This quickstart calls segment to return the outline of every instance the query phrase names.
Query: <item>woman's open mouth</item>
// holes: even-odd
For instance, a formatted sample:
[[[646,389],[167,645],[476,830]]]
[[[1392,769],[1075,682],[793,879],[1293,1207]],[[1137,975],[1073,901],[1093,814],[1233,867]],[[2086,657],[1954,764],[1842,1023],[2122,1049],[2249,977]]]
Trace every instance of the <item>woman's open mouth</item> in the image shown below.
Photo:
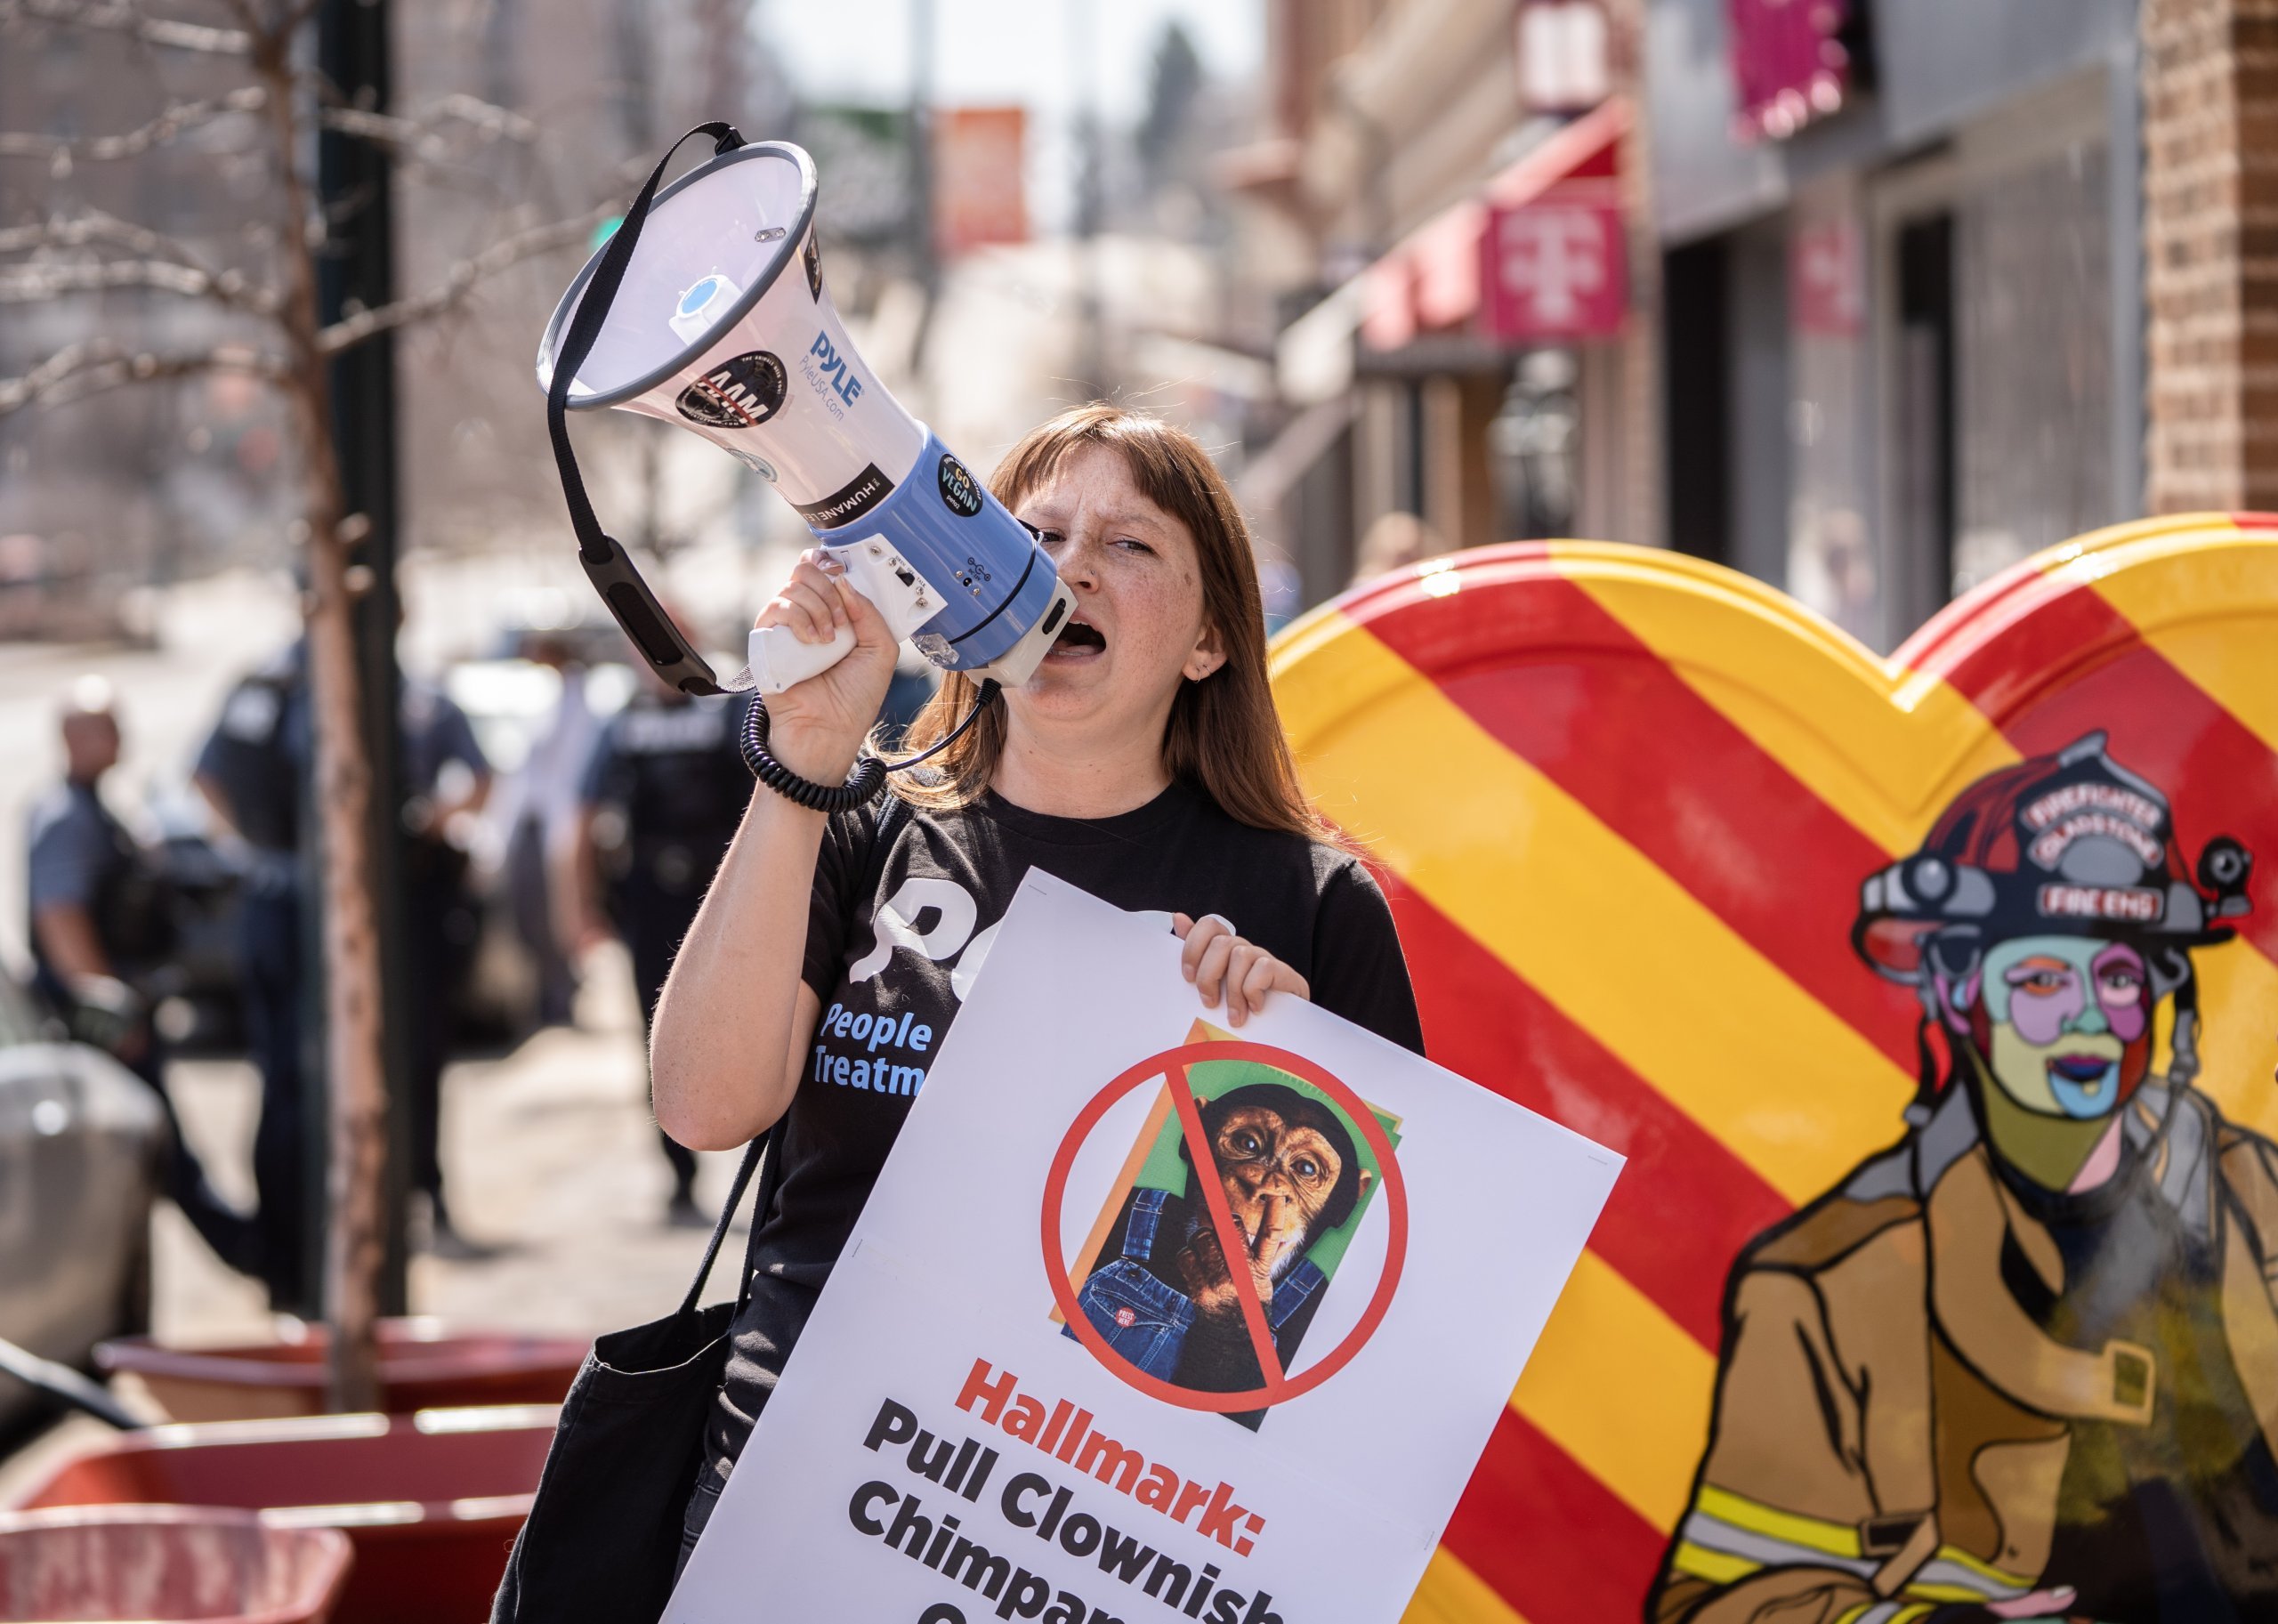
[[[1047,660],[1060,662],[1080,661],[1096,658],[1105,651],[1106,642],[1103,634],[1092,625],[1079,618],[1071,618],[1054,641],[1046,656]]]

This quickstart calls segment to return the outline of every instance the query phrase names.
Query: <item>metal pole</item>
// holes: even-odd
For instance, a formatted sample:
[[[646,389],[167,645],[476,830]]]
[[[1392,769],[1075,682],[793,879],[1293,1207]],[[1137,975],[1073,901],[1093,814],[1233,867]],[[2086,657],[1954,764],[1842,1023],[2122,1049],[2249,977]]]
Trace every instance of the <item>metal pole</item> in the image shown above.
[[[407,959],[402,893],[405,837],[396,639],[400,612],[395,570],[399,539],[397,425],[393,335],[384,332],[331,362],[332,429],[348,513],[367,524],[355,562],[366,585],[355,606],[366,739],[372,776],[372,886],[380,961],[388,1133],[384,1257],[379,1306],[383,1313],[403,1313],[408,1307],[406,1206],[409,1143],[408,1087],[411,1036],[407,1017]],[[331,230],[317,271],[319,316],[327,324],[393,298],[392,167],[384,148],[327,129],[318,138],[319,192]],[[386,0],[323,0],[318,14],[318,69],[343,102],[360,109],[383,112],[391,105],[389,15]],[[325,1082],[320,1068],[311,1074],[310,1127],[319,1147],[326,1143]],[[324,1184],[311,1186],[311,1207],[322,1211]],[[321,1268],[321,1244],[311,1250],[312,1266]]]
[[[911,344],[910,365],[915,382],[924,378],[924,355],[939,288],[940,267],[936,230],[932,114],[935,49],[935,0],[910,0],[911,68],[909,109],[909,204],[908,214],[913,270],[923,295],[918,328]]]
[[[1075,0],[1070,15],[1071,83],[1079,102],[1077,118],[1078,166],[1076,225],[1079,316],[1078,372],[1088,396],[1097,399],[1107,395],[1104,311],[1096,264],[1096,241],[1103,213],[1101,135],[1097,108],[1099,93],[1092,0]]]

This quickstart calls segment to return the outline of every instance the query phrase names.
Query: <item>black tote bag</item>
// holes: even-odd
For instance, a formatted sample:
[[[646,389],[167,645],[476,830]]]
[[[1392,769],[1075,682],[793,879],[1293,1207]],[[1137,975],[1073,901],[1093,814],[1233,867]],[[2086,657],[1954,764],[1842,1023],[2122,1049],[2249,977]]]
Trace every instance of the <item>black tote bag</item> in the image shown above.
[[[779,1172],[780,1122],[747,1149],[690,1289],[673,1315],[596,1339],[565,1399],[529,1518],[515,1539],[491,1614],[492,1624],[655,1624],[674,1586],[686,1502],[698,1475],[706,1430],[723,1379],[732,1323],[749,1297],[751,1272],[747,1248],[735,1302],[697,1306],[733,1213],[756,1167],[761,1170],[751,1233],[756,1234],[771,1206]]]

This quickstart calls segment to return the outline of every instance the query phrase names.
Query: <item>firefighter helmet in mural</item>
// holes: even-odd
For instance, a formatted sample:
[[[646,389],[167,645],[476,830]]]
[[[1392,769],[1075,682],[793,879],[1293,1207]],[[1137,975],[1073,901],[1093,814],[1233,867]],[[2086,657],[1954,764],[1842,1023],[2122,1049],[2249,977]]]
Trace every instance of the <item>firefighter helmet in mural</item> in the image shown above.
[[[2194,869],[2186,869],[2167,798],[2159,788],[2112,761],[2099,731],[2050,756],[2031,759],[1979,780],[1947,807],[1917,852],[1865,878],[1854,945],[1877,972],[1913,986],[1923,1000],[1926,1033],[1953,1031],[1959,1011],[1939,1004],[1939,986],[1970,990],[1999,944],[2042,936],[2121,945],[2141,962],[2150,1007],[2176,998],[2175,1054],[2185,1078],[2194,1067],[2195,985],[2188,949],[2226,941],[2234,933],[2222,921],[2245,914],[2251,857],[2235,839],[2217,836],[2202,849]],[[2060,1073],[2051,1077],[2050,1099],[2070,1116],[2102,1116],[2126,1097],[2100,1097],[2101,1079]],[[1951,1079],[1953,1067],[1932,1060],[1926,1042],[1923,1109]],[[1999,977],[1990,990],[2006,1005]]]

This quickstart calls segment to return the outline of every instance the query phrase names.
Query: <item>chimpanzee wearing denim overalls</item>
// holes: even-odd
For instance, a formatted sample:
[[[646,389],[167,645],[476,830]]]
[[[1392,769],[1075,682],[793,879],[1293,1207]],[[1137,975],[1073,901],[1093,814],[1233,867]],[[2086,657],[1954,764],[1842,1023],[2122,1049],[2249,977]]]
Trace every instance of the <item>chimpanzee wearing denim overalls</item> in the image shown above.
[[[1141,1188],[1132,1192],[1119,1257],[1095,1268],[1078,1294],[1078,1305],[1111,1349],[1145,1374],[1165,1381],[1174,1380],[1181,1353],[1196,1316],[1194,1303],[1183,1291],[1169,1284],[1150,1265],[1159,1237],[1173,1254],[1184,1242],[1186,1233],[1160,1234],[1165,1208],[1175,1198],[1162,1189]],[[1286,1369],[1312,1314],[1299,1313],[1314,1304],[1328,1278],[1308,1256],[1298,1260],[1277,1283],[1264,1311],[1279,1358]]]

